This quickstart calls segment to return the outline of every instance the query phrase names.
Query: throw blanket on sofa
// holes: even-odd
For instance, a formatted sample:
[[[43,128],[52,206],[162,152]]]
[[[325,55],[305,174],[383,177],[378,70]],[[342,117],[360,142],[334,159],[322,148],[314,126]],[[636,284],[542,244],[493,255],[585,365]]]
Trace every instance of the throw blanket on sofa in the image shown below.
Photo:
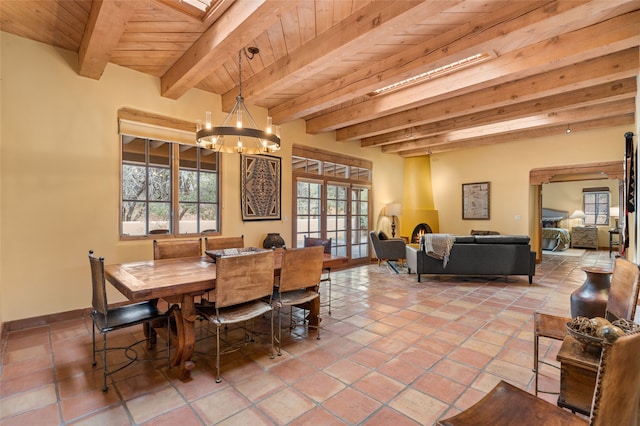
[[[429,256],[438,259],[443,260],[443,267],[446,267],[448,262],[451,249],[455,241],[455,236],[448,234],[435,234],[427,233],[420,239],[420,249],[424,251]]]

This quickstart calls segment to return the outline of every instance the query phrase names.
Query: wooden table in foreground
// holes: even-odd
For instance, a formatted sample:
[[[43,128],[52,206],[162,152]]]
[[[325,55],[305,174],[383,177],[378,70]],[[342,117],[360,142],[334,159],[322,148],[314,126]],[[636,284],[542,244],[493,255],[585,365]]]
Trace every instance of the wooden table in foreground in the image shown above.
[[[105,266],[105,276],[109,282],[132,302],[136,302],[161,298],[172,304],[180,304],[179,308],[173,310],[176,326],[176,336],[171,338],[175,345],[175,350],[170,364],[178,367],[180,379],[184,381],[190,380],[190,371],[194,366],[192,358],[195,346],[195,335],[194,324],[196,319],[195,298],[210,290],[215,291],[216,266],[210,257],[197,257],[142,261],[109,265]],[[323,267],[337,268],[347,264],[349,258],[324,254]],[[311,306],[309,320],[311,325],[317,325],[320,306],[317,298]],[[274,259],[274,274],[279,274],[282,262],[282,251],[276,249]]]

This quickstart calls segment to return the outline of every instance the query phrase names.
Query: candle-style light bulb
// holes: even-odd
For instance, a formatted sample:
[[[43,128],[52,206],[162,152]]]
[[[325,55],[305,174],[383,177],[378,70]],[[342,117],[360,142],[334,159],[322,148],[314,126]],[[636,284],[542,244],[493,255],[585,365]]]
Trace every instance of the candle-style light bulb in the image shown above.
[[[211,112],[209,111],[206,112],[205,127],[208,131],[209,130],[212,128],[211,116]]]
[[[269,116],[267,118],[267,125],[266,132],[267,134],[271,134],[272,132],[272,118],[273,117]]]
[[[238,153],[242,153],[243,149],[242,141],[240,137],[238,137],[237,148]]]
[[[240,108],[238,108],[237,113],[237,119],[236,126],[237,128],[241,128],[243,127],[242,116],[242,109]]]
[[[202,122],[201,120],[197,120],[196,123],[196,131],[198,131],[202,130]]]

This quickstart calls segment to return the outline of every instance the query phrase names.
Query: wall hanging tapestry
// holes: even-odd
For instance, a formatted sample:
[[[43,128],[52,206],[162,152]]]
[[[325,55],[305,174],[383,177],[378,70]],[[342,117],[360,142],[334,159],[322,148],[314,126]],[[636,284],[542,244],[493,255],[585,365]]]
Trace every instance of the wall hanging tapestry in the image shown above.
[[[241,155],[241,203],[242,217],[243,221],[262,220],[279,220],[281,217],[281,159],[278,157],[274,157],[262,155]]]

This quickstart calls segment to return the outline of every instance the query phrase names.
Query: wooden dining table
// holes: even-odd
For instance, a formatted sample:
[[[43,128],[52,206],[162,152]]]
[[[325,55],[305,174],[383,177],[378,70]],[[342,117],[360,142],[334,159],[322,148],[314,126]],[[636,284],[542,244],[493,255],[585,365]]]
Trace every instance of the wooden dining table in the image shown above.
[[[168,302],[171,308],[176,327],[172,329],[172,340],[175,344],[175,349],[171,359],[171,365],[177,367],[179,378],[184,381],[190,380],[190,371],[196,366],[192,360],[195,347],[195,322],[196,318],[195,299],[206,292],[214,292],[216,280],[216,263],[208,256],[156,260],[151,260],[105,265],[105,278],[128,299],[133,302],[157,299],[162,299]],[[348,264],[348,257],[323,254],[323,267],[333,269]],[[317,298],[311,305],[309,319],[310,325],[318,325],[320,304]],[[276,249],[274,254],[274,275],[278,275],[282,264],[282,249]],[[165,329],[159,326],[158,331]]]

